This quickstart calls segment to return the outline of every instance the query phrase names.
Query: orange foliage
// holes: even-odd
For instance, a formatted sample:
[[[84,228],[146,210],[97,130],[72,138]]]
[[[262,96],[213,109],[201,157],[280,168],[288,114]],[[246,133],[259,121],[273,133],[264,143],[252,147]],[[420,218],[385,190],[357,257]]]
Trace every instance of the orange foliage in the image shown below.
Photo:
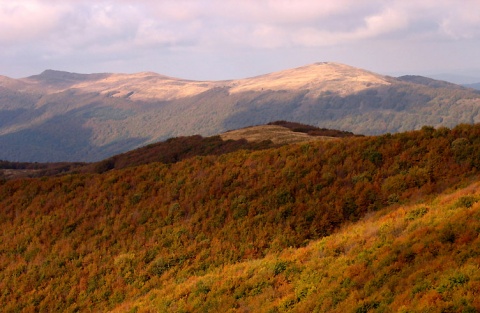
[[[357,303],[359,313],[392,303],[408,306],[417,301],[439,306],[466,288],[473,294],[477,281],[463,273],[450,273],[441,283],[430,280],[431,287],[416,282],[410,269],[430,269],[423,275],[431,279],[435,273],[478,262],[478,253],[474,248],[478,243],[478,207],[475,197],[460,197],[451,207],[452,220],[429,224],[416,225],[417,221],[427,219],[434,207],[416,207],[406,214],[399,211],[362,233],[369,238],[328,241],[321,251],[310,251],[312,258],[322,256],[321,264],[308,263],[310,268],[317,268],[317,273],[306,274],[307,257],[300,263],[291,258],[270,260],[290,248],[305,247],[368,215],[375,216],[384,208],[432,198],[440,192],[466,184],[477,177],[480,166],[480,126],[462,125],[452,130],[427,128],[420,131],[375,137],[361,137],[280,147],[256,152],[241,150],[225,155],[196,156],[173,164],[155,163],[98,174],[79,174],[56,177],[7,181],[0,184],[0,281],[3,287],[0,303],[6,303],[5,311],[104,311],[120,307],[168,284],[189,289],[182,299],[172,300],[179,311],[221,310],[226,304],[253,310],[249,301],[280,311],[292,311],[298,304],[305,309],[338,310],[348,303]],[[223,268],[266,258],[266,265],[257,265],[266,279],[255,281],[255,271],[237,274],[243,278],[238,284],[227,287],[203,279],[187,287],[183,285],[193,277],[206,277]],[[156,307],[167,312],[170,305],[159,298]],[[456,210],[471,210],[467,219],[454,215]],[[368,253],[369,249],[379,249],[377,259]],[[330,269],[338,257],[345,262]],[[216,299],[210,296],[215,292],[227,295]],[[319,293],[323,286],[330,286],[327,294]],[[417,284],[413,297],[410,282]],[[295,289],[293,280],[302,285]],[[478,306],[469,300],[469,306]]]

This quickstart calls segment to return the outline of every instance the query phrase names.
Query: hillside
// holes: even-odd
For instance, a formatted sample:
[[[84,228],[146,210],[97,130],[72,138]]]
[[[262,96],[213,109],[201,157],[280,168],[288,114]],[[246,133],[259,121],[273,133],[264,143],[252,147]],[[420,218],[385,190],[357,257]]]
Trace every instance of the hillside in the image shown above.
[[[152,144],[117,155],[98,162],[88,163],[72,163],[67,162],[55,163],[36,163],[0,161],[0,179],[30,178],[70,174],[75,173],[102,173],[109,170],[135,166],[157,162],[168,164],[177,162],[196,156],[219,155],[225,154],[240,150],[261,150],[293,143],[299,143],[320,140],[330,140],[336,138],[359,136],[349,132],[320,128],[299,123],[283,121],[278,121],[263,125],[259,125],[231,131],[216,136],[204,137],[197,135],[171,138],[165,141]]]
[[[170,138],[195,135],[210,136],[232,130],[279,120],[289,120],[323,128],[338,129],[359,134],[384,134],[418,129],[425,125],[452,127],[461,123],[479,123],[480,94],[472,89],[414,76],[396,78],[384,76],[342,64],[325,62],[250,78],[226,81],[194,81],[169,77],[149,72],[133,74],[78,74],[48,70],[38,75],[16,80],[0,76],[0,147],[0,159],[21,162],[98,161],[126,151]]]
[[[480,240],[478,235],[480,212],[480,185],[476,183],[454,193],[440,196],[430,201],[378,212],[352,225],[348,225],[332,235],[301,248],[290,248],[278,253],[271,253],[260,259],[241,262],[212,270],[204,275],[196,275],[186,280],[178,280],[173,273],[165,277],[160,287],[134,300],[128,301],[112,312],[135,310],[139,312],[222,312],[454,312],[480,312],[480,301],[477,295],[480,285],[480,274],[478,270]]]
[[[352,137],[293,144],[256,151],[241,150],[221,155],[194,156],[172,164],[154,163],[108,171],[102,174],[81,174],[0,182],[0,301],[5,312],[32,311],[201,312],[207,311],[256,312],[334,311],[349,312],[420,310],[427,307],[433,312],[458,311],[473,312],[480,309],[477,295],[480,279],[478,272],[479,194],[477,184],[480,165],[480,125],[461,125],[452,129],[424,127],[419,131],[372,137]]]

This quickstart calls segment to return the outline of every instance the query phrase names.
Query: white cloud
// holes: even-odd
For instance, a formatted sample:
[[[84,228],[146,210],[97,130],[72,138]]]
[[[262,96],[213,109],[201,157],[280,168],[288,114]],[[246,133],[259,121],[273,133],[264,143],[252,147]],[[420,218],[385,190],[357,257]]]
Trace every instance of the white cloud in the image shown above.
[[[12,64],[13,56],[21,51],[31,51],[30,55],[39,61],[74,58],[90,59],[98,65],[99,60],[109,59],[111,63],[142,55],[151,57],[154,52],[159,55],[182,50],[195,54],[199,52],[214,54],[262,51],[277,53],[283,49],[320,49],[359,45],[365,41],[381,43],[387,39],[399,42],[442,41],[480,40],[480,0],[439,0],[324,0],[320,1],[304,0],[0,0],[0,56]]]
[[[379,36],[400,30],[404,30],[425,18],[432,19],[431,24],[437,25],[437,33],[450,37],[471,37],[479,35],[480,21],[480,1],[467,1],[468,5],[460,5],[455,1],[420,1],[400,0],[387,2],[376,0],[365,1],[347,0],[320,1],[302,0],[236,0],[209,0],[119,1],[66,1],[28,0],[22,1],[4,2],[0,3],[0,43],[10,45],[27,41],[70,45],[74,48],[91,45],[100,46],[121,42],[130,46],[191,44],[195,41],[199,46],[203,42],[216,45],[228,44],[265,47],[276,47],[296,45],[307,46],[324,46]],[[412,35],[417,30],[411,28]]]
[[[301,29],[295,41],[297,43],[304,46],[328,46],[366,39],[372,38],[404,29],[408,26],[408,17],[400,12],[398,12],[388,9],[386,11],[370,16],[364,18],[363,24],[349,31],[328,31],[311,27],[308,27]]]
[[[454,39],[471,38],[480,37],[480,1],[467,1],[459,6],[450,8],[450,11],[443,18],[439,24],[441,32]]]
[[[64,8],[55,6],[53,7],[43,5],[37,1],[6,1],[0,2],[0,43],[5,44],[14,44],[28,40],[40,38],[46,36],[51,32],[55,31],[60,18],[64,12]]]

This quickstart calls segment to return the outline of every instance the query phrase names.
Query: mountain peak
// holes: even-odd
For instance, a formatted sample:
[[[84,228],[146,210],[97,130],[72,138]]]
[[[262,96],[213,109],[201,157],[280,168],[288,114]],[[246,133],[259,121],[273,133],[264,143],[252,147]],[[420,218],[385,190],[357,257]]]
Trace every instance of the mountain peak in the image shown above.
[[[46,69],[40,74],[38,75],[43,76],[63,75],[74,74],[72,73],[67,71],[63,71],[50,69]]]
[[[248,91],[271,90],[309,90],[309,97],[316,97],[325,92],[332,92],[341,95],[345,95],[363,90],[368,88],[391,84],[386,77],[378,74],[340,63],[330,62],[318,62],[312,64],[267,74],[251,78],[243,79],[231,82],[234,86],[231,90],[232,93]]]
[[[45,79],[54,79],[63,80],[67,79],[69,80],[74,79],[78,79],[83,78],[89,74],[81,74],[64,71],[55,70],[49,69],[48,69],[37,75],[31,76],[28,78]]]
[[[111,75],[109,74],[82,74],[56,70],[48,69],[39,74],[31,76],[26,78],[28,80],[32,80],[49,84],[63,84],[61,85],[84,81],[90,79],[100,79],[104,77]]]

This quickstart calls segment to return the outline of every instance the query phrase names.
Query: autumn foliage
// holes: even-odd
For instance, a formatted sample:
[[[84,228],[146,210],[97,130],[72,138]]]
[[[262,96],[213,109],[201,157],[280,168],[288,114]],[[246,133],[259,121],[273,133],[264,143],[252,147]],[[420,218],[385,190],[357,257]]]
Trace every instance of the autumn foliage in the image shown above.
[[[194,156],[172,164],[154,163],[96,174],[83,174],[5,181],[0,184],[0,301],[5,312],[105,311],[132,312],[332,312],[398,312],[419,311],[429,308],[433,311],[474,312],[480,310],[479,238],[480,222],[478,185],[452,194],[453,190],[465,187],[477,180],[480,163],[480,125],[461,125],[453,129],[424,127],[419,131],[373,137],[352,137],[272,148],[259,151],[240,150],[224,155]]]

